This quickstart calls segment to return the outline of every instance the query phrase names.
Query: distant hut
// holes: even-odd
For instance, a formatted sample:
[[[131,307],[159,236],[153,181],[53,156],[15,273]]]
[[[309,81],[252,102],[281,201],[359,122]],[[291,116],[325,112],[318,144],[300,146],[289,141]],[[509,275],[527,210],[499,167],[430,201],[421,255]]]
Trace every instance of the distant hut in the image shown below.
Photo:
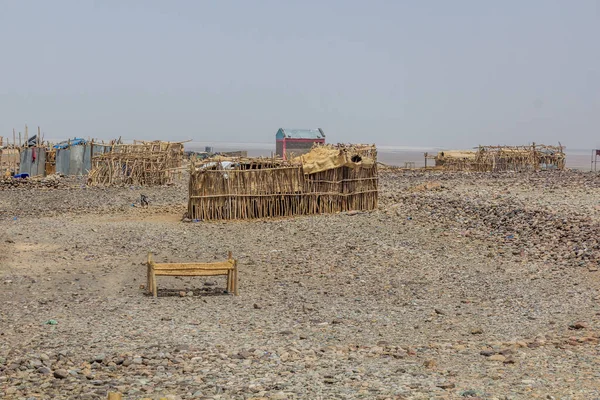
[[[276,154],[286,160],[290,157],[301,155],[309,152],[314,144],[325,144],[325,135],[322,129],[293,129],[281,128],[277,131],[276,138]]]
[[[450,171],[468,171],[487,172],[557,170],[564,170],[566,158],[563,146],[549,146],[534,143],[526,146],[480,146],[475,150],[462,150],[440,151],[435,158],[435,166]]]
[[[474,167],[477,157],[477,152],[472,150],[450,150],[446,151],[442,151],[437,154],[435,158],[435,167],[441,167],[447,170],[455,170],[459,171],[470,170]]]

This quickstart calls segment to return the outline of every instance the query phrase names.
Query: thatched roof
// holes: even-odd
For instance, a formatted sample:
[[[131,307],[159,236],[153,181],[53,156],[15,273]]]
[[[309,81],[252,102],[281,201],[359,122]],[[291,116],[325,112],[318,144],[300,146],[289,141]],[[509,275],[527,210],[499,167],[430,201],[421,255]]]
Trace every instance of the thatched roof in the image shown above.
[[[474,150],[449,150],[447,151],[442,151],[437,154],[436,158],[441,159],[464,159],[475,160],[478,153]]]

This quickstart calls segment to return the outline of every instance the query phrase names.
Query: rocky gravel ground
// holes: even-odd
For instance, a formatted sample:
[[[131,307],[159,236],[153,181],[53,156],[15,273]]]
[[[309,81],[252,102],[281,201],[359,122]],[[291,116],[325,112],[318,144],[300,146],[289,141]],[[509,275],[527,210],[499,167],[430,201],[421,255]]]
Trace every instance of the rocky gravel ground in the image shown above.
[[[181,223],[186,206],[186,181],[164,188],[87,188],[81,181],[64,179],[50,187],[20,185],[0,191],[0,393],[6,399],[106,399],[107,392],[120,391],[126,399],[157,398],[184,399],[533,399],[600,399],[600,253],[600,176],[577,172],[525,174],[476,174],[417,172],[386,169],[380,172],[380,208],[374,212],[301,217],[283,220]],[[240,296],[226,295],[224,278],[158,278],[159,298],[145,295],[145,257],[150,250],[158,261],[207,261],[224,259],[230,249],[239,261]],[[150,197],[149,209],[139,208],[140,193]]]

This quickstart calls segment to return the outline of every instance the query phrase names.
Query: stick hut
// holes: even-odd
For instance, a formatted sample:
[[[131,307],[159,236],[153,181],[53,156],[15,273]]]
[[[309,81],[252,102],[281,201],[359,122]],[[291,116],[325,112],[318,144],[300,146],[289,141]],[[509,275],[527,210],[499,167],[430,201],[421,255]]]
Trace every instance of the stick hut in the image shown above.
[[[534,143],[528,146],[479,146],[476,150],[446,151],[439,152],[435,159],[436,166],[451,171],[496,172],[511,171],[515,172],[547,170],[564,170],[566,162],[566,157],[562,146],[550,146]]]
[[[191,165],[189,188],[188,217],[197,220],[250,219],[339,212],[353,210],[371,210],[376,208],[378,196],[377,153],[375,146],[367,145],[321,145],[313,147],[311,152],[300,157],[287,161],[277,158],[231,159],[213,159]]]
[[[94,155],[92,159],[92,168],[88,176],[88,184],[93,185],[138,185],[142,186],[163,185],[171,183],[180,172],[183,160],[183,142],[167,142],[155,141],[151,142],[137,141],[132,144],[115,144],[109,152]]]

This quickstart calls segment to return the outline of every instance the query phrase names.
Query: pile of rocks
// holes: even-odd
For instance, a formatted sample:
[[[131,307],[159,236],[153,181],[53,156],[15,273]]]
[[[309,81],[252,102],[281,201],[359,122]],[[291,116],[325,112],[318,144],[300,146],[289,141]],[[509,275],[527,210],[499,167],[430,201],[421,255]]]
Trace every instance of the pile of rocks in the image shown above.
[[[505,254],[567,266],[585,267],[597,271],[600,263],[600,223],[585,211],[531,202],[512,193],[520,187],[526,192],[528,188],[544,186],[548,188],[568,186],[575,182],[578,188],[592,188],[600,184],[599,175],[577,173],[539,174],[516,177],[507,174],[498,177],[482,174],[453,173],[435,177],[436,181],[414,184],[428,178],[426,174],[412,174],[393,177],[397,185],[409,190],[398,188],[382,199],[383,208],[389,212],[393,211],[398,215],[442,228],[446,236],[456,234],[493,243],[496,256]],[[489,189],[490,184],[503,185],[496,191],[478,189],[478,180],[484,182]],[[444,178],[454,178],[453,184],[443,186],[438,182]],[[439,187],[450,188],[459,186],[456,190],[440,192]]]
[[[0,190],[23,189],[23,188],[30,189],[56,189],[63,188],[68,186],[61,176],[57,175],[50,175],[43,178],[22,178],[24,179],[16,178],[4,178],[0,180]]]

